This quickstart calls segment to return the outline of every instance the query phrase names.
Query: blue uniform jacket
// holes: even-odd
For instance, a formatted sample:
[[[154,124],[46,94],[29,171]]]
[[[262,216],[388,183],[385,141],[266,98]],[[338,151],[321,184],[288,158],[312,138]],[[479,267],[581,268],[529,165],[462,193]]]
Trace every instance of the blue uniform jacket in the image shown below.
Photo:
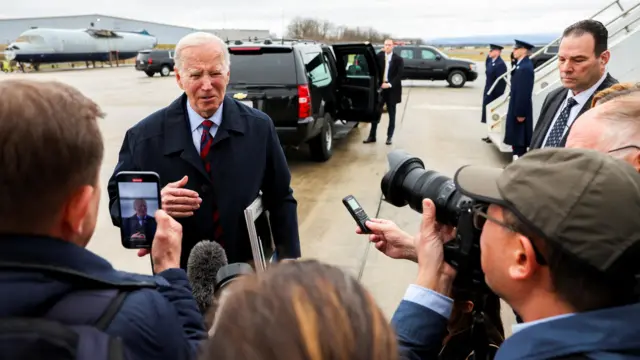
[[[136,275],[115,270],[107,261],[87,250],[70,243],[48,237],[2,236],[0,240],[2,247],[0,254],[0,261],[26,263],[34,263],[44,266],[55,266],[74,271],[115,286],[140,282],[157,283],[156,289],[151,288],[135,290],[127,295],[119,311],[107,329],[107,333],[122,338],[128,353],[139,359],[195,359],[197,348],[207,336],[203,318],[193,297],[186,273],[181,269],[169,269],[155,276]],[[26,270],[3,270],[0,275],[0,318],[10,316],[28,316],[41,313],[43,306],[74,290],[69,280],[56,274]]]
[[[533,64],[528,56],[522,59],[512,74],[511,79],[510,99],[506,121],[506,127],[504,143],[508,145],[524,147],[528,147],[531,142],[533,131],[533,113],[532,96],[535,76]],[[517,122],[517,117],[524,117],[525,121],[521,122]]]
[[[486,81],[483,93],[482,118],[481,122],[486,123],[486,105],[503,95],[506,88],[506,81],[503,77],[493,90],[489,96],[487,93],[499,77],[507,72],[507,67],[504,61],[500,56],[494,62],[491,58],[487,58],[486,64]]]

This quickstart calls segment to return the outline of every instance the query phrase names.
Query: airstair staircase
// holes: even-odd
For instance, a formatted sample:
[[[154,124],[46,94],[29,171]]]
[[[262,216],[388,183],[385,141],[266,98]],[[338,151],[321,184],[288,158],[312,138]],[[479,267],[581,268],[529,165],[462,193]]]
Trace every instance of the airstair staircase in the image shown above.
[[[590,18],[603,23],[608,28],[609,40],[608,44],[611,55],[607,68],[611,75],[621,82],[640,82],[640,0],[617,0],[610,3]],[[534,126],[539,116],[542,105],[548,93],[562,86],[558,69],[558,60],[557,55],[535,69],[535,79],[533,93],[533,108]],[[505,125],[509,101],[509,84],[503,95],[486,105],[488,136],[501,152],[512,152],[511,146],[504,144]],[[560,37],[531,55],[532,59],[539,54],[543,53],[548,47],[559,46],[561,39]],[[510,84],[511,68],[502,77]]]

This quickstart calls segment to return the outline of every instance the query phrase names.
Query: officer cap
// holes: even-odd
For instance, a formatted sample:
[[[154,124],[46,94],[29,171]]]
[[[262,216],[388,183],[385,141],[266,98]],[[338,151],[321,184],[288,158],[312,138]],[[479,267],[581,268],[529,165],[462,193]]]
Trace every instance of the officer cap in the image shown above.
[[[530,50],[535,47],[531,44],[524,41],[519,40],[515,39],[515,44],[514,48],[516,49],[521,48],[527,48],[525,49]]]

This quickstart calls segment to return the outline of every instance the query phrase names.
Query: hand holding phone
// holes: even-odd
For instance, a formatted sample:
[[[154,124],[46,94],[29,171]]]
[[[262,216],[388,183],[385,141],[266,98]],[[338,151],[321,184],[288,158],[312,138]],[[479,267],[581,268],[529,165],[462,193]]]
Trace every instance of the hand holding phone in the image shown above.
[[[342,199],[343,203],[356,222],[360,228],[363,234],[372,234],[371,230],[366,226],[366,222],[370,219],[364,210],[352,194]]]
[[[133,249],[150,248],[157,229],[157,224],[154,216],[156,211],[161,208],[160,199],[160,179],[158,174],[153,172],[121,172],[116,175],[117,190],[120,214],[119,214],[121,238],[122,245],[126,248]]]

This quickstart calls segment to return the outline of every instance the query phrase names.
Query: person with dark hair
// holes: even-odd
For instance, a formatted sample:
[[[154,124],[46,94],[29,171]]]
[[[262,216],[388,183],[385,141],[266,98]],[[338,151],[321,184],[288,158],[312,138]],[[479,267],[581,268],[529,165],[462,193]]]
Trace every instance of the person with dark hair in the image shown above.
[[[638,333],[640,310],[636,275],[640,269],[640,222],[636,219],[640,209],[640,173],[625,161],[598,150],[559,148],[533,150],[503,169],[478,166],[466,166],[459,169],[454,176],[455,186],[462,194],[480,202],[473,210],[473,224],[480,231],[481,265],[488,287],[520,314],[525,322],[511,326],[513,334],[501,344],[495,359],[558,359],[595,358],[637,359],[640,352]],[[400,340],[401,355],[407,358],[435,359],[454,302],[451,291],[457,271],[444,260],[444,244],[451,238],[442,234],[446,227],[436,222],[434,202],[424,199],[421,229],[414,242],[418,261],[418,275],[412,287],[421,294],[419,302],[402,301],[392,319]]]
[[[445,338],[438,357],[439,360],[485,360],[475,358],[475,346],[484,346],[488,359],[493,359],[505,337],[500,311],[501,307],[499,297],[492,293],[485,294],[481,292],[455,288],[452,292],[453,305],[451,315],[448,322],[447,329],[448,334]],[[474,318],[481,309],[482,311],[482,323],[474,325]],[[477,308],[483,304],[482,309]],[[479,336],[474,333],[478,332]]]
[[[356,279],[335,266],[321,263],[316,260],[280,262],[265,273],[249,275],[230,284],[225,296],[220,299],[217,307],[209,310],[215,312],[209,340],[202,346],[200,360],[227,360],[246,359],[259,360],[319,360],[338,359],[361,360],[398,360],[398,347],[394,331],[372,296]]]
[[[610,59],[610,53],[608,49],[608,30],[601,22],[594,20],[583,20],[572,25],[564,30],[558,53],[558,66],[563,86],[550,92],[545,98],[535,127],[530,149],[534,149],[546,147],[564,147],[570,130],[575,120],[591,108],[594,94],[619,82],[606,71],[606,66]]]
[[[182,226],[163,210],[155,211],[153,248],[146,252],[153,261],[154,276],[117,271],[107,260],[87,249],[96,227],[101,196],[100,171],[104,156],[104,143],[99,121],[104,114],[98,105],[75,88],[60,82],[12,79],[0,82],[0,210],[0,319],[0,357],[4,359],[103,359],[193,359],[201,342],[207,335],[201,314],[193,297],[186,272],[180,268],[180,257],[182,250]]]

